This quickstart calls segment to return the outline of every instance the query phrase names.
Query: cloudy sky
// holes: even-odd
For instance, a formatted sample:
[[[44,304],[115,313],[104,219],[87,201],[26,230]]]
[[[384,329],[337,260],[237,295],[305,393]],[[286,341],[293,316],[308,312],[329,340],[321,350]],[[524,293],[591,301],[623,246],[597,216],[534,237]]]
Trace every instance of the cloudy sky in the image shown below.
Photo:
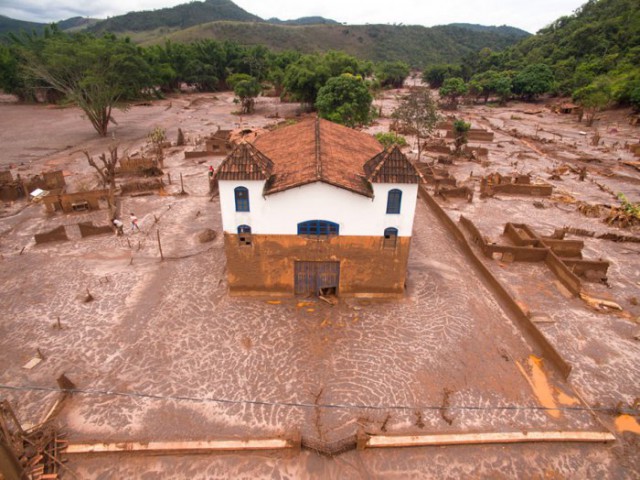
[[[392,23],[431,26],[459,22],[489,25],[508,25],[518,27],[533,33],[561,16],[570,14],[587,0],[415,0],[394,0],[390,1],[374,0],[238,0],[234,2],[249,12],[264,18],[276,16],[282,19],[289,19],[317,15],[351,24],[378,23]],[[0,0],[0,14],[17,19],[38,22],[53,22],[76,16],[102,18],[123,14],[130,11],[151,10],[185,3],[189,0]]]

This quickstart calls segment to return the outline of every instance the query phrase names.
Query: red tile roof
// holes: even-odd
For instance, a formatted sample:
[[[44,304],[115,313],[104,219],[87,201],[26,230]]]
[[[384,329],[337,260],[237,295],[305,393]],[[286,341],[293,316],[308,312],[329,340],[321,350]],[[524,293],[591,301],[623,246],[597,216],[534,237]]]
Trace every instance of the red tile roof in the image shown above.
[[[258,137],[253,145],[274,162],[273,178],[265,188],[265,194],[274,193],[313,182],[320,181],[367,196],[372,196],[372,192],[364,177],[363,164],[382,150],[382,146],[370,135],[322,119],[312,118],[291,126],[282,128]]]
[[[216,178],[220,180],[267,180],[271,176],[273,168],[273,164],[270,159],[260,152],[252,145],[248,143],[241,143],[227,156],[216,172]]]
[[[223,161],[215,176],[220,180],[267,180],[263,191],[265,195],[320,181],[370,197],[374,196],[370,182],[399,183],[418,183],[422,181],[422,177],[412,164],[396,146],[387,152],[372,136],[323,119],[311,118],[257,137],[252,144],[242,143]]]
[[[365,163],[364,168],[368,181],[374,183],[420,183],[425,180],[422,175],[401,151],[396,144],[391,148],[380,153]]]

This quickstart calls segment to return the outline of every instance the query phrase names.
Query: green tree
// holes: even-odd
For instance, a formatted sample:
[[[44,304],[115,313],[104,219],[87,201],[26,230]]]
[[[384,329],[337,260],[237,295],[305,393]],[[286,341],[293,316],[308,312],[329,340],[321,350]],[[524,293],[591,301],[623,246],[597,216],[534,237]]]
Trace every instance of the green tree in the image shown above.
[[[423,82],[428,83],[432,89],[440,88],[447,78],[456,77],[462,77],[462,71],[460,66],[451,64],[436,64],[424,69],[422,78]]]
[[[513,82],[513,87],[514,93],[522,96],[525,100],[530,101],[540,95],[550,92],[554,85],[554,76],[552,70],[547,64],[537,64],[529,65],[515,75]]]
[[[330,73],[326,66],[319,61],[317,56],[306,55],[302,57],[297,61],[286,67],[283,84],[286,93],[289,93],[294,99],[310,105],[314,104],[319,90],[326,82],[330,78]]]
[[[420,159],[423,145],[422,140],[433,131],[439,119],[436,105],[427,88],[413,89],[408,95],[404,97],[399,105],[395,110],[392,115],[399,123],[403,127],[417,136],[418,162]]]
[[[24,55],[23,71],[28,77],[45,82],[51,88],[63,94],[82,109],[97,132],[102,136],[106,136],[113,108],[127,109],[130,100],[141,97],[143,89],[151,87],[151,70],[136,47],[130,41],[118,39],[112,35],[96,38],[86,34],[57,35],[46,40],[40,52],[23,51]]]
[[[409,75],[410,71],[410,67],[406,63],[399,61],[395,62],[382,62],[376,65],[375,72],[376,77],[382,87],[402,88],[405,80]]]
[[[449,99],[449,104],[453,109],[457,108],[457,104],[459,97],[465,95],[468,91],[468,87],[462,78],[455,77],[445,79],[439,91],[440,96]]]
[[[378,132],[373,136],[386,148],[387,148],[393,145],[397,145],[401,147],[408,145],[405,137],[397,134],[396,132]]]
[[[453,122],[454,143],[455,147],[455,155],[461,155],[463,146],[467,143],[468,139],[468,133],[471,127],[470,123],[468,123],[458,119]]]
[[[585,118],[587,126],[592,126],[594,120],[597,113],[608,106],[611,101],[611,82],[605,77],[600,77],[589,85],[576,90],[573,95],[573,99],[583,108],[585,114]]]
[[[227,78],[227,82],[233,89],[236,96],[241,104],[242,112],[244,114],[249,114],[253,112],[255,104],[255,98],[260,95],[262,88],[257,79],[249,75],[240,73],[241,74],[233,74]]]
[[[338,77],[332,77],[327,82],[318,92],[316,106],[319,116],[326,119],[351,127],[369,123],[371,116],[371,105],[373,99],[365,82],[361,77],[348,74],[343,74]]]

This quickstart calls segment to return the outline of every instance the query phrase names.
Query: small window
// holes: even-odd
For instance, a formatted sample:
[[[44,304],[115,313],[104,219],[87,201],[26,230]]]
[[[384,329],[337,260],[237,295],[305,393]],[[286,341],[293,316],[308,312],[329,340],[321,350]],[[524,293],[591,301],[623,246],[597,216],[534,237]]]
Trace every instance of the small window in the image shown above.
[[[252,244],[252,236],[251,227],[247,225],[241,225],[237,227],[238,234],[239,244],[249,246]]]
[[[236,210],[238,212],[249,212],[250,210],[248,189],[244,187],[237,187],[234,189]]]
[[[309,221],[298,223],[298,235],[326,236],[331,235],[339,235],[339,225],[333,222],[322,220],[313,220]]]
[[[388,192],[388,198],[386,214],[400,214],[401,205],[402,193],[399,189],[393,189]]]
[[[384,230],[384,235],[383,248],[395,248],[396,246],[398,234],[398,229],[390,227]]]

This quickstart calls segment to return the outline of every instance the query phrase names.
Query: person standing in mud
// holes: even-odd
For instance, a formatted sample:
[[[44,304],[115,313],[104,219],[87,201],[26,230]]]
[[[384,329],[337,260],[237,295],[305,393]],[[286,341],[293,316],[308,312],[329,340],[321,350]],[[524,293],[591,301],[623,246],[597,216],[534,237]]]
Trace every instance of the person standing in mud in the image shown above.
[[[132,211],[130,214],[131,228],[132,233],[137,229],[139,232],[140,230],[140,229],[138,225],[138,219],[134,213]]]

